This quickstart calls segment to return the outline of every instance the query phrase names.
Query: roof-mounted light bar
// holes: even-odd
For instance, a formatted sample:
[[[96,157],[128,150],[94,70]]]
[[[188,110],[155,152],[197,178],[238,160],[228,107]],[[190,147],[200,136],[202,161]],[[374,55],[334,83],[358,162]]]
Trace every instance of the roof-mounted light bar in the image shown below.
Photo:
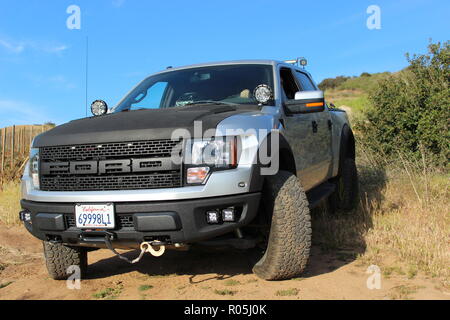
[[[286,60],[283,62],[299,66],[302,66],[304,69],[308,63],[306,58],[302,57],[300,57],[293,60]]]

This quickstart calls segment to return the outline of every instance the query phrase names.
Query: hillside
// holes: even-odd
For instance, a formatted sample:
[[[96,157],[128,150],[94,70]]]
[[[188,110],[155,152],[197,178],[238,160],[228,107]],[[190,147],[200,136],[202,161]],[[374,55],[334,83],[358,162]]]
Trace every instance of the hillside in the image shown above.
[[[375,73],[374,74],[364,73],[359,76],[351,77],[340,76],[333,78],[329,78],[325,79],[319,84],[319,88],[324,91],[327,101],[333,103],[336,107],[346,109],[346,111],[351,110],[350,114],[361,114],[361,111],[369,107],[370,106],[370,102],[368,98],[369,93],[376,88],[378,82],[391,74],[392,73],[387,72]]]

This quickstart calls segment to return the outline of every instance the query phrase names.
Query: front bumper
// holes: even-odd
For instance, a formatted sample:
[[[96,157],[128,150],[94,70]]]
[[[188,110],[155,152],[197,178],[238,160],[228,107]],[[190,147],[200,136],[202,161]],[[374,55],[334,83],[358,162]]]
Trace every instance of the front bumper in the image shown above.
[[[228,196],[187,200],[147,202],[118,202],[114,203],[117,225],[115,229],[107,231],[113,234],[113,246],[117,248],[136,248],[143,241],[161,240],[168,244],[182,243],[187,244],[210,239],[227,233],[250,223],[257,215],[261,194],[258,192]],[[45,241],[59,241],[65,244],[83,246],[104,247],[100,234],[79,229],[74,225],[75,203],[64,203],[36,202],[22,199],[21,206],[25,212],[30,213],[31,221],[24,223],[28,231],[36,237]],[[206,222],[206,210],[222,209],[234,206],[238,212],[236,221],[211,225]]]

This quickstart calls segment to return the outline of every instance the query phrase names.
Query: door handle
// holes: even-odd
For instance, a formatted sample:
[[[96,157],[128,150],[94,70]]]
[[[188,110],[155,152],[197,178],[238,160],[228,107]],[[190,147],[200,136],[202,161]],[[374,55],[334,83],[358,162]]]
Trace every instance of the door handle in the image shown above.
[[[312,121],[312,127],[313,133],[317,133],[318,129],[318,125],[316,121]]]

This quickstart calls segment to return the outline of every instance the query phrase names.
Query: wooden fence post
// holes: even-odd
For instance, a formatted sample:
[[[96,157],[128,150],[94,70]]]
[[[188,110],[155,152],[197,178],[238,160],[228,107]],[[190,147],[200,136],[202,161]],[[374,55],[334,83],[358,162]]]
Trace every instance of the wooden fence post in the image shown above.
[[[22,127],[21,130],[21,155],[22,157],[26,155],[25,140],[25,127]]]
[[[24,128],[20,127],[18,129],[18,157],[21,158],[22,156],[22,150],[23,146],[22,141],[22,129]]]
[[[28,152],[27,146],[26,131],[26,127],[24,127],[23,130],[23,142],[24,156],[27,156]]]
[[[7,129],[6,127],[2,129],[2,147],[1,164],[1,173],[3,177],[5,161],[6,145],[6,139]]]
[[[12,171],[14,166],[14,162],[15,144],[15,125],[12,126],[11,139],[11,150],[10,157],[11,155],[10,161],[11,169]]]

